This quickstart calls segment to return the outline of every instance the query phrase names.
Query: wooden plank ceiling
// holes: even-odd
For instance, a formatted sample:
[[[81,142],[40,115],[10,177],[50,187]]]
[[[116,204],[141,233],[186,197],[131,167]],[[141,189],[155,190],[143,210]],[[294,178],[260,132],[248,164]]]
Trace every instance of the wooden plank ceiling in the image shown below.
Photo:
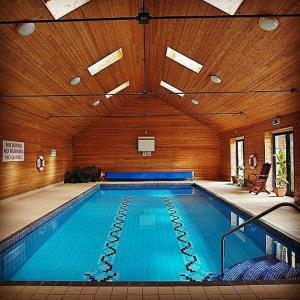
[[[55,22],[42,1],[32,0],[22,0],[10,1],[0,0],[0,32],[1,36],[0,85],[2,115],[7,110],[16,110],[43,118],[58,126],[62,125],[77,128],[91,124],[94,117],[108,117],[131,103],[138,101],[147,101],[148,97],[141,97],[144,91],[150,94],[153,102],[153,97],[206,124],[219,131],[224,131],[300,110],[299,92],[300,82],[300,41],[299,37],[300,17],[294,14],[300,14],[300,0],[275,1],[261,0],[244,0],[234,18],[200,0],[185,1],[179,0],[158,1],[154,0],[139,1],[111,0],[93,0],[62,18],[59,22]],[[167,45],[205,65],[203,69],[197,74],[166,58],[165,54]],[[94,76],[89,75],[87,66],[122,47],[124,55],[122,59]],[[260,14],[276,14],[279,21],[279,26],[274,32],[266,32],[259,28],[258,19]],[[30,37],[20,37],[16,31],[16,23],[24,20],[40,20],[36,24],[36,31]],[[143,4],[153,18],[148,25],[140,25],[135,18]],[[188,94],[183,98],[169,93],[159,85],[160,80],[164,80]],[[130,86],[122,93],[107,100],[103,95],[126,81],[130,81]],[[223,78],[220,85],[213,84],[209,79],[213,73]],[[70,86],[69,80],[77,75],[81,77],[80,85]],[[129,19],[117,20],[90,20],[94,18],[121,18]],[[160,113],[160,101],[157,101],[157,112],[150,112],[156,115]],[[94,108],[92,104],[98,99],[102,103]],[[198,99],[199,105],[193,105],[190,99]],[[200,16],[200,18],[188,18],[187,16]],[[174,16],[186,17],[180,19]]]

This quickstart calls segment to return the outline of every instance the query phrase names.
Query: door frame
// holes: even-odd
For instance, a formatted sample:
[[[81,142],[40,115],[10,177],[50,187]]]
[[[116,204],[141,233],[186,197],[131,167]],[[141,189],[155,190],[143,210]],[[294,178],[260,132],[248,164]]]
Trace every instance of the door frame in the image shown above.
[[[236,148],[236,159],[235,157],[236,163],[236,175],[239,176],[238,167],[239,166],[238,163],[238,143],[241,142],[242,142],[243,146],[243,165],[245,169],[245,154],[244,150],[245,144],[244,139],[236,139],[235,143],[237,144],[235,144]],[[244,175],[243,178],[245,175],[245,170],[243,170]]]
[[[277,186],[276,185],[276,160],[273,154],[275,154],[275,137],[281,135],[285,135],[286,139],[286,151],[287,171],[287,180],[290,182],[291,176],[291,160],[290,138],[290,134],[294,134],[294,132],[290,130],[289,131],[285,131],[274,133],[272,135],[272,154],[273,168],[273,187]],[[287,186],[287,191],[286,195],[289,196],[294,196],[294,192],[291,191],[291,187],[290,183]]]

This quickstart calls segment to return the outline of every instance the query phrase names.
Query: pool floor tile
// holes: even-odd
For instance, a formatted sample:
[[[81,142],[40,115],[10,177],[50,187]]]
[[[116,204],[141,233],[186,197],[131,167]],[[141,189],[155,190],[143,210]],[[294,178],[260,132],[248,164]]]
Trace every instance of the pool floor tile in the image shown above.
[[[175,298],[175,296],[173,295],[161,295],[160,297],[159,295],[159,300],[174,300]]]
[[[158,297],[158,295],[143,295],[143,300],[155,300],[162,299]]]
[[[237,294],[236,289],[235,291],[234,287],[230,286],[219,286],[219,288],[222,294],[224,295],[228,295],[228,294],[230,295]]]
[[[156,294],[157,296],[158,292],[158,288],[156,287],[143,287],[143,295],[148,295],[153,294],[151,295],[155,294],[154,295]]]
[[[43,295],[44,294],[50,294],[50,293],[53,288],[53,286],[41,286],[36,290],[35,294]]]
[[[43,300],[47,298],[47,294],[35,294],[29,299],[34,300]]]
[[[178,300],[191,300],[191,296],[189,295],[182,295],[184,294],[178,295],[179,294],[175,295],[175,299]]]
[[[142,300],[143,298],[143,296],[141,295],[127,295],[127,300]]]
[[[237,293],[241,295],[246,294],[250,294],[254,292],[246,285],[241,285],[239,286],[233,286]]]
[[[191,295],[205,295],[205,291],[203,287],[201,286],[189,286],[188,288]]]
[[[254,295],[256,294],[240,294],[241,299],[244,300],[254,300],[255,298],[255,300],[258,298]]]
[[[172,295],[173,293],[173,288],[168,286],[160,286],[159,285],[158,290],[159,295]]]
[[[192,300],[207,300],[208,299],[206,295],[204,294],[200,294],[198,295],[191,295]]]
[[[100,295],[108,295],[110,296],[112,292],[112,289],[114,288],[110,287],[99,287],[97,291],[97,294]]]
[[[68,287],[67,292],[66,290],[66,295],[77,295],[81,294],[83,288],[81,287]]]
[[[127,295],[142,295],[143,291],[142,287],[128,287]]]
[[[97,296],[96,294],[94,300],[110,300],[111,299],[110,295],[101,295],[97,294]]]
[[[174,294],[177,295],[189,295],[190,293],[188,287],[182,286],[175,286],[174,288],[173,286]]]
[[[69,295],[64,295],[63,298],[63,300],[77,300],[79,296],[78,294],[67,294]]]
[[[63,297],[63,295],[47,295],[49,296],[45,299],[50,300],[61,300]]]
[[[82,295],[95,295],[97,292],[97,287],[84,287],[81,292]]]
[[[204,290],[207,295],[217,295],[221,294],[221,293],[220,289],[216,286],[206,286],[208,287],[204,287]]]
[[[111,293],[112,296],[127,295],[127,287],[114,287],[112,291],[112,295]]]
[[[50,293],[50,294],[57,295],[64,295],[66,292],[68,287],[64,286],[54,286]]]
[[[218,300],[225,299],[223,295],[219,294],[208,294],[207,296],[209,300]]]

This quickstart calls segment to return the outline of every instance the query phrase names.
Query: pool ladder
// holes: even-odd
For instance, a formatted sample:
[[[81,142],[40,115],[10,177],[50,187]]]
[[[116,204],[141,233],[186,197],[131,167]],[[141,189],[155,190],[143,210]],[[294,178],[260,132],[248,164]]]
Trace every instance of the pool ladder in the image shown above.
[[[251,218],[238,226],[235,227],[229,231],[224,234],[223,235],[221,239],[221,275],[223,278],[224,274],[224,267],[225,247],[225,238],[232,233],[242,228],[260,218],[272,212],[281,207],[288,206],[293,208],[299,212],[300,214],[300,208],[298,207],[294,204],[288,202],[284,202],[274,206]]]

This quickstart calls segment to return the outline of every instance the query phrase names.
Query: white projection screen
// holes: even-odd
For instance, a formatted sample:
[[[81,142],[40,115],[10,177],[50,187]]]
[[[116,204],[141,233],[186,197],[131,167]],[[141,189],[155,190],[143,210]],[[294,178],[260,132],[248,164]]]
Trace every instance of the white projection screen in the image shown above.
[[[155,150],[155,137],[145,136],[147,137],[138,137],[138,151],[141,152],[154,152]]]

